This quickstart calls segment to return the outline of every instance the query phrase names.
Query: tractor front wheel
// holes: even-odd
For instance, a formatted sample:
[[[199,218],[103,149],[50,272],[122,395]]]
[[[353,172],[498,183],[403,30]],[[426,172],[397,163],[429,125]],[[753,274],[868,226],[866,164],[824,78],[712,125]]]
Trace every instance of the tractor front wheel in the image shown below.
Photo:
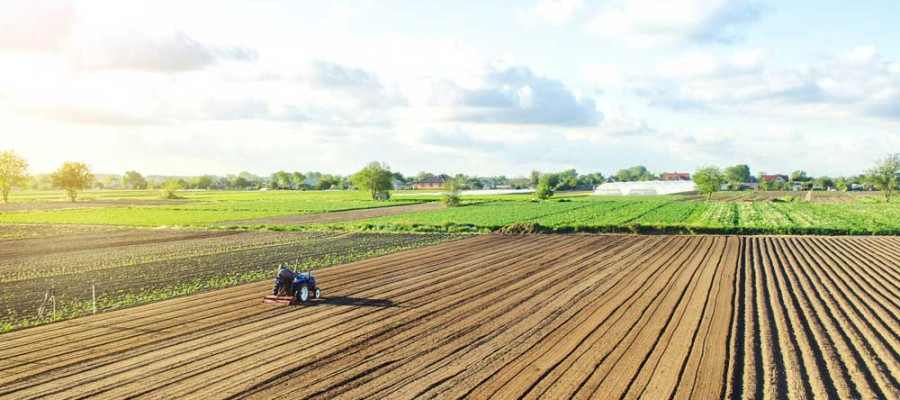
[[[309,300],[310,291],[309,288],[306,284],[303,284],[298,288],[296,296],[297,300],[301,302],[305,302]]]
[[[314,292],[314,295],[315,299],[320,299],[321,297],[321,290],[318,288],[316,288]]]

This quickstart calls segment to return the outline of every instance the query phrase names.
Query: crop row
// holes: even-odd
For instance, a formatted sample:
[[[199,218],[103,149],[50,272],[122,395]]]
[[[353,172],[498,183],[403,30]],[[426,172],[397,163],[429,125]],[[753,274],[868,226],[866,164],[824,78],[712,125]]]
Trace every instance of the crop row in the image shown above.
[[[371,230],[430,231],[489,231],[517,223],[533,223],[562,232],[582,231],[591,232],[659,231],[670,232],[801,234],[900,234],[900,203],[837,203],[831,204],[764,202],[684,202],[644,199],[599,199],[564,202],[494,202],[457,208],[386,217],[336,224],[339,228]]]
[[[312,232],[273,233],[261,232],[245,232],[240,235],[210,239],[217,242],[218,250],[205,254],[185,252],[183,246],[166,247],[164,252],[144,249],[140,246],[128,246],[121,250],[152,255],[135,263],[125,262],[102,269],[66,267],[68,260],[65,254],[58,255],[59,268],[51,269],[62,273],[51,275],[31,273],[34,278],[0,282],[0,310],[6,310],[4,315],[0,315],[0,332],[32,325],[80,316],[92,311],[91,283],[96,288],[98,309],[103,310],[118,308],[268,278],[274,275],[275,267],[280,263],[289,263],[297,268],[320,267],[368,258],[455,239],[453,235],[437,234],[390,234],[358,233],[338,235]],[[91,258],[98,263],[108,257],[111,249],[98,249],[91,252],[79,252],[79,266],[89,265]],[[53,292],[56,302],[56,314],[49,309],[41,314],[39,308],[48,292]],[[33,263],[32,259],[24,258],[19,270],[46,268],[47,264]],[[268,242],[264,238],[251,239],[255,236],[272,236],[277,238]],[[283,236],[293,236],[295,240],[285,241]],[[193,241],[192,246],[204,246],[198,241]],[[229,240],[234,247],[222,247]],[[123,261],[122,254],[117,254],[118,260]]]
[[[25,211],[0,213],[0,223],[61,224],[139,226],[185,226],[200,225],[224,221],[274,217],[278,216],[364,209],[418,203],[414,201],[392,201],[388,202],[368,201],[298,200],[280,200],[276,201],[245,201],[146,207],[117,207],[86,209],[71,209],[44,211]]]

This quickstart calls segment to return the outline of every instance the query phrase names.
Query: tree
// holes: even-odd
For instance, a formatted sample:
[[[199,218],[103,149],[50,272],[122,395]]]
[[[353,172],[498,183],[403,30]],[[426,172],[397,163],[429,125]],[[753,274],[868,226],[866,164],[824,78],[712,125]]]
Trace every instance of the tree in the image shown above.
[[[28,162],[11,150],[0,152],[0,192],[2,192],[3,201],[8,203],[8,195],[13,187],[22,187],[29,181],[28,168]]]
[[[105,187],[110,188],[114,187],[114,184],[119,180],[116,176],[112,175],[108,175],[104,177],[102,182],[95,182],[97,183],[101,183],[103,184],[98,186],[101,188]]]
[[[825,190],[835,186],[835,182],[830,178],[825,176],[823,176],[816,179],[815,180],[815,184]]]
[[[434,176],[434,174],[432,173],[421,171],[416,175],[415,179],[416,181],[420,181]]]
[[[699,187],[701,194],[707,195],[707,201],[709,201],[713,193],[719,190],[721,186],[725,181],[725,176],[719,168],[714,166],[700,167],[694,174],[692,179]]]
[[[51,176],[51,174],[43,173],[45,174],[39,174],[33,177],[31,177],[30,181],[29,188],[35,190],[44,190],[51,189],[53,186]]]
[[[602,183],[604,178],[601,172],[597,172],[585,175],[578,176],[578,186],[589,186],[593,189],[595,185]]]
[[[235,176],[230,182],[231,187],[235,189],[246,190],[251,184],[245,177],[241,176]]]
[[[745,164],[741,164],[726,168],[725,173],[725,178],[727,182],[733,185],[750,181],[751,176],[749,166]]]
[[[355,185],[365,190],[369,190],[373,199],[380,193],[386,193],[392,188],[392,174],[389,168],[386,164],[373,161],[366,165],[366,166],[351,177],[351,182]]]
[[[196,181],[194,184],[197,189],[208,189],[216,185],[216,178],[210,175],[204,175],[202,176],[198,176]]]
[[[291,187],[292,181],[292,175],[282,170],[274,174],[277,181],[277,187],[281,189],[287,189]]]
[[[802,182],[810,180],[810,178],[808,177],[806,172],[802,170],[798,170],[791,173],[791,181],[798,182]]]
[[[170,178],[163,182],[163,185],[161,195],[163,198],[170,199],[180,199],[181,197],[177,195],[177,191],[184,189],[184,182],[180,179]]]
[[[323,174],[319,179],[315,187],[318,190],[328,190],[339,185],[339,179],[337,179],[333,176],[329,174]]]
[[[458,207],[460,203],[461,184],[459,180],[455,178],[445,180],[443,188],[444,190],[441,200],[443,204],[447,207]]]
[[[539,182],[540,176],[541,178],[541,174],[539,171],[533,170],[530,174],[530,183],[532,187],[536,188]]]
[[[765,173],[766,172],[761,171],[758,173],[758,177],[759,189],[762,191],[766,191],[770,189],[770,183],[768,180],[764,179]]]
[[[82,190],[93,182],[94,177],[90,169],[86,164],[78,162],[65,162],[57,171],[53,173],[52,178],[53,185],[66,191],[66,195],[73,202],[76,200],[78,191]]]
[[[302,189],[303,187],[304,181],[307,177],[303,174],[295,171],[291,175],[291,179],[293,184],[293,188],[296,190]]]
[[[127,171],[124,175],[122,179],[122,185],[128,188],[135,189],[146,189],[147,185],[146,179],[137,171]]]
[[[883,191],[886,202],[890,202],[892,192],[897,189],[900,179],[900,152],[888,155],[877,163],[868,173],[868,181],[875,185],[879,190]]]
[[[646,169],[648,168],[641,165],[630,167],[630,168],[618,171],[615,177],[621,182],[644,181],[648,180],[652,180],[656,177]]]
[[[538,199],[544,200],[549,199],[553,194],[553,188],[555,185],[553,178],[552,180],[554,174],[545,174],[540,177],[535,193]]]
[[[844,177],[842,176],[837,178],[835,182],[835,189],[841,191],[847,191],[849,187],[849,185],[848,180]]]

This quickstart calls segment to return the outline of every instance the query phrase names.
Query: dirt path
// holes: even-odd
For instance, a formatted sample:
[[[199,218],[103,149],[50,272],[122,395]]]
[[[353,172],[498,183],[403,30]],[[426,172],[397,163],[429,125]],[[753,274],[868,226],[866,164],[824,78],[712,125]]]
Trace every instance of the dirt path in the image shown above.
[[[417,204],[380,207],[357,210],[295,215],[245,220],[227,221],[216,223],[217,226],[246,226],[269,225],[313,225],[366,219],[371,218],[406,214],[440,209],[444,207],[440,202],[429,202]]]
[[[260,304],[261,297],[270,290],[270,281],[250,284],[0,335],[0,398],[370,398],[717,398],[898,397],[900,333],[900,264],[895,257],[900,238],[561,235],[516,237],[490,235],[452,242],[321,270],[317,275],[327,298],[310,306],[276,307]]]

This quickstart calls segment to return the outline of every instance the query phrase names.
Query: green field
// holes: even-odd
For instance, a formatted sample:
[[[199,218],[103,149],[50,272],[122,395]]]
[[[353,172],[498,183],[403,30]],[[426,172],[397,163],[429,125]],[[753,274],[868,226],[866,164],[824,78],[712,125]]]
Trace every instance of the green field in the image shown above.
[[[354,229],[407,231],[465,231],[486,232],[517,223],[534,223],[558,232],[711,233],[784,234],[900,234],[900,203],[882,203],[814,204],[798,202],[784,203],[762,202],[686,202],[644,197],[622,198],[582,198],[567,202],[541,202],[497,201],[463,207],[335,224],[339,228]]]
[[[314,213],[354,210],[417,203],[412,201],[310,200],[268,200],[198,203],[179,205],[128,207],[87,208],[41,211],[24,211],[0,213],[0,222],[5,223],[74,224],[132,226],[191,226],[226,221]]]
[[[696,196],[595,197],[584,193],[561,193],[550,201],[534,202],[531,195],[506,195],[464,196],[464,207],[375,218],[313,227],[291,226],[267,226],[272,229],[316,229],[483,233],[519,223],[530,223],[557,232],[712,233],[777,234],[870,234],[889,235],[900,234],[900,204],[882,202],[876,197],[855,197],[864,200],[842,203],[807,203],[798,194],[765,192],[728,192],[716,194],[709,203]],[[185,201],[156,206],[129,206],[128,199],[159,199],[153,191],[87,191],[84,196],[107,200],[121,199],[122,204],[108,207],[36,211],[13,211],[0,213],[0,223],[67,224],[135,226],[199,226],[226,221],[382,207],[437,200],[438,196],[420,195],[414,192],[394,192],[391,201],[371,201],[365,191],[206,191],[184,192]],[[62,195],[56,192],[24,192],[17,194],[17,201],[50,201]],[[766,201],[748,201],[754,198]]]

